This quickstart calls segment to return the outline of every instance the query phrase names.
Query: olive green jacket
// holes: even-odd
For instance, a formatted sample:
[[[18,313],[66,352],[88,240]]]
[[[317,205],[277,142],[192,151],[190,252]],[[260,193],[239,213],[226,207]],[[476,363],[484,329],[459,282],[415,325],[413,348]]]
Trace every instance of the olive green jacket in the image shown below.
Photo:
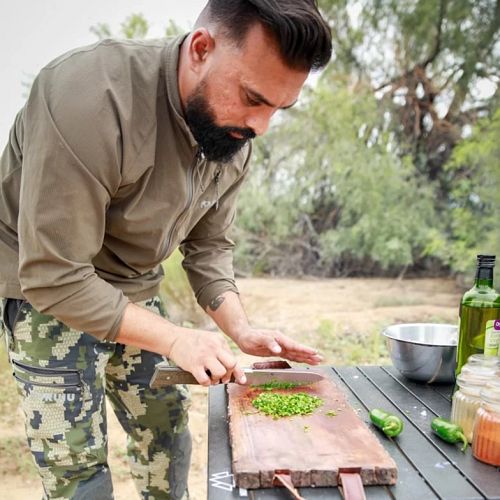
[[[177,67],[181,38],[143,42],[107,40],[65,54],[43,68],[34,83],[27,103],[17,116],[0,162],[0,296],[26,299],[39,311],[53,316],[70,326],[108,340],[115,339],[127,301],[140,301],[157,294],[163,274],[161,263],[179,245],[184,256],[183,264],[200,305],[204,308],[219,294],[228,290],[236,291],[232,263],[232,241],[226,236],[234,218],[236,195],[247,172],[250,147],[245,147],[229,165],[207,162],[198,152],[197,144],[184,120],[178,90]]]

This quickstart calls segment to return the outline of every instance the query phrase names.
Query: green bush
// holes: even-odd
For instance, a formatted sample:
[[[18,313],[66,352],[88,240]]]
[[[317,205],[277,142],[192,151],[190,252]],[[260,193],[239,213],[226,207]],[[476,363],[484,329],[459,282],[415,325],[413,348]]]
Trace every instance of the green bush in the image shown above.
[[[471,274],[476,262],[476,254],[494,254],[500,257],[500,143],[500,107],[491,118],[483,119],[474,129],[470,137],[461,142],[455,149],[451,159],[447,166],[448,171],[457,179],[452,190],[452,205],[450,227],[451,238],[443,248],[443,259],[448,258],[454,270]]]
[[[200,325],[207,321],[206,316],[197,303],[185,272],[182,266],[183,255],[177,249],[167,260],[163,262],[163,268],[165,275],[160,287],[160,292],[166,304],[169,315],[174,322],[186,325]]]
[[[323,275],[367,275],[399,270],[421,259],[435,236],[433,229],[441,227],[433,206],[433,186],[422,181],[411,160],[394,152],[393,138],[384,128],[384,122],[370,89],[353,89],[332,78],[322,81],[305,96],[305,106],[292,113],[287,121],[280,122],[269,134],[258,141],[250,178],[243,190],[239,204],[238,227],[234,234],[237,244],[236,267],[248,273],[260,271],[284,275],[316,274]]]

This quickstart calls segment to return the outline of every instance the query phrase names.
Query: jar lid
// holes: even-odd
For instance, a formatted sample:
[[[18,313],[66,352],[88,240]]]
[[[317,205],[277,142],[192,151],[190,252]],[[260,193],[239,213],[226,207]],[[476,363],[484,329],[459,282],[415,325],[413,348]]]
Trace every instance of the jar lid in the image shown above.
[[[472,377],[480,377],[483,381],[490,380],[496,371],[500,371],[500,359],[495,356],[486,356],[483,354],[474,354],[468,357],[467,361],[462,368],[460,374],[466,376],[467,378]]]
[[[456,381],[459,387],[474,388],[476,389],[481,388],[490,382],[495,382],[500,379],[500,370],[498,369],[483,367],[479,368],[481,369],[465,371],[464,370],[457,376]]]
[[[463,366],[487,366],[489,367],[494,366],[498,366],[500,369],[500,358],[493,356],[489,356],[482,354],[474,354],[469,356],[465,365]]]
[[[494,376],[495,372],[500,371],[500,362],[476,363],[469,364],[468,361],[462,368],[460,374],[469,377],[478,377],[484,380],[487,380]]]

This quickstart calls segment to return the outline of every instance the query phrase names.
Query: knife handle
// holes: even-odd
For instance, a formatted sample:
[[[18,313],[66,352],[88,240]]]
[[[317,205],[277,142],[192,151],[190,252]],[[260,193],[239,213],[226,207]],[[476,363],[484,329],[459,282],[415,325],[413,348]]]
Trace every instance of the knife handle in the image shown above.
[[[199,384],[194,376],[189,372],[175,366],[171,366],[161,363],[156,366],[155,371],[151,380],[150,385],[151,388],[158,388],[171,385],[180,384]],[[232,376],[230,382],[234,382],[234,376]],[[207,375],[210,376],[210,372],[207,371]]]

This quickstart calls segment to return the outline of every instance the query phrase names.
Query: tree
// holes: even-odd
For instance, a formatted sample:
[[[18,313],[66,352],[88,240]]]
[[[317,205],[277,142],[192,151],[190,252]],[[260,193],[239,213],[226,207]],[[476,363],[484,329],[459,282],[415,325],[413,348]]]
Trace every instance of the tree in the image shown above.
[[[432,202],[432,190],[419,182],[411,159],[400,157],[391,150],[392,136],[384,131],[383,117],[370,90],[362,87],[348,87],[329,76],[306,94],[305,104],[258,142],[252,175],[239,204],[238,229],[236,234],[241,250],[236,263],[247,271],[257,270],[282,274],[363,275],[400,272],[420,258],[434,236],[431,230],[436,224]]]
[[[261,170],[252,181],[250,189],[252,203],[260,203],[259,210],[248,211],[242,207],[242,237],[248,265],[255,256],[257,268],[278,271],[285,267],[307,272],[337,273],[403,271],[409,266],[416,270],[441,268],[462,271],[477,249],[492,246],[479,236],[479,227],[473,222],[478,215],[494,224],[490,190],[478,188],[496,166],[490,157],[478,156],[478,163],[466,160],[460,144],[477,120],[490,118],[497,102],[500,77],[500,0],[320,0],[320,5],[332,28],[335,59],[320,79],[320,85],[309,96],[310,113],[302,111],[260,143],[261,156],[254,169]],[[476,134],[476,148],[488,148]],[[447,165],[457,145],[457,156]],[[285,191],[272,185],[285,185]]]
[[[500,200],[498,194],[500,190],[500,106],[491,118],[487,118],[480,121],[469,138],[463,141],[455,148],[451,160],[447,165],[447,170],[451,171],[456,179],[451,194],[453,209],[451,213],[452,233],[449,244],[441,246],[445,252],[443,258],[448,258],[455,269],[462,271],[470,269],[479,253],[500,255]]]
[[[100,23],[90,28],[90,31],[100,39],[115,37],[120,37],[128,39],[143,39],[147,37],[150,26],[143,14],[139,13],[136,13],[129,16],[125,21],[121,23],[119,33],[114,35],[108,23]],[[170,19],[165,30],[165,36],[176,36],[188,31]]]
[[[500,80],[500,0],[365,0],[354,2],[343,0],[322,0],[320,3],[331,23],[336,57],[330,71],[343,71],[356,80],[368,81],[384,106],[391,112],[395,130],[399,133],[400,148],[403,154],[411,154],[417,167],[431,180],[437,180],[442,184],[443,192],[447,193],[449,181],[442,168],[467,128],[490,110],[491,96],[480,91],[488,84],[492,94],[498,95],[498,84]]]

